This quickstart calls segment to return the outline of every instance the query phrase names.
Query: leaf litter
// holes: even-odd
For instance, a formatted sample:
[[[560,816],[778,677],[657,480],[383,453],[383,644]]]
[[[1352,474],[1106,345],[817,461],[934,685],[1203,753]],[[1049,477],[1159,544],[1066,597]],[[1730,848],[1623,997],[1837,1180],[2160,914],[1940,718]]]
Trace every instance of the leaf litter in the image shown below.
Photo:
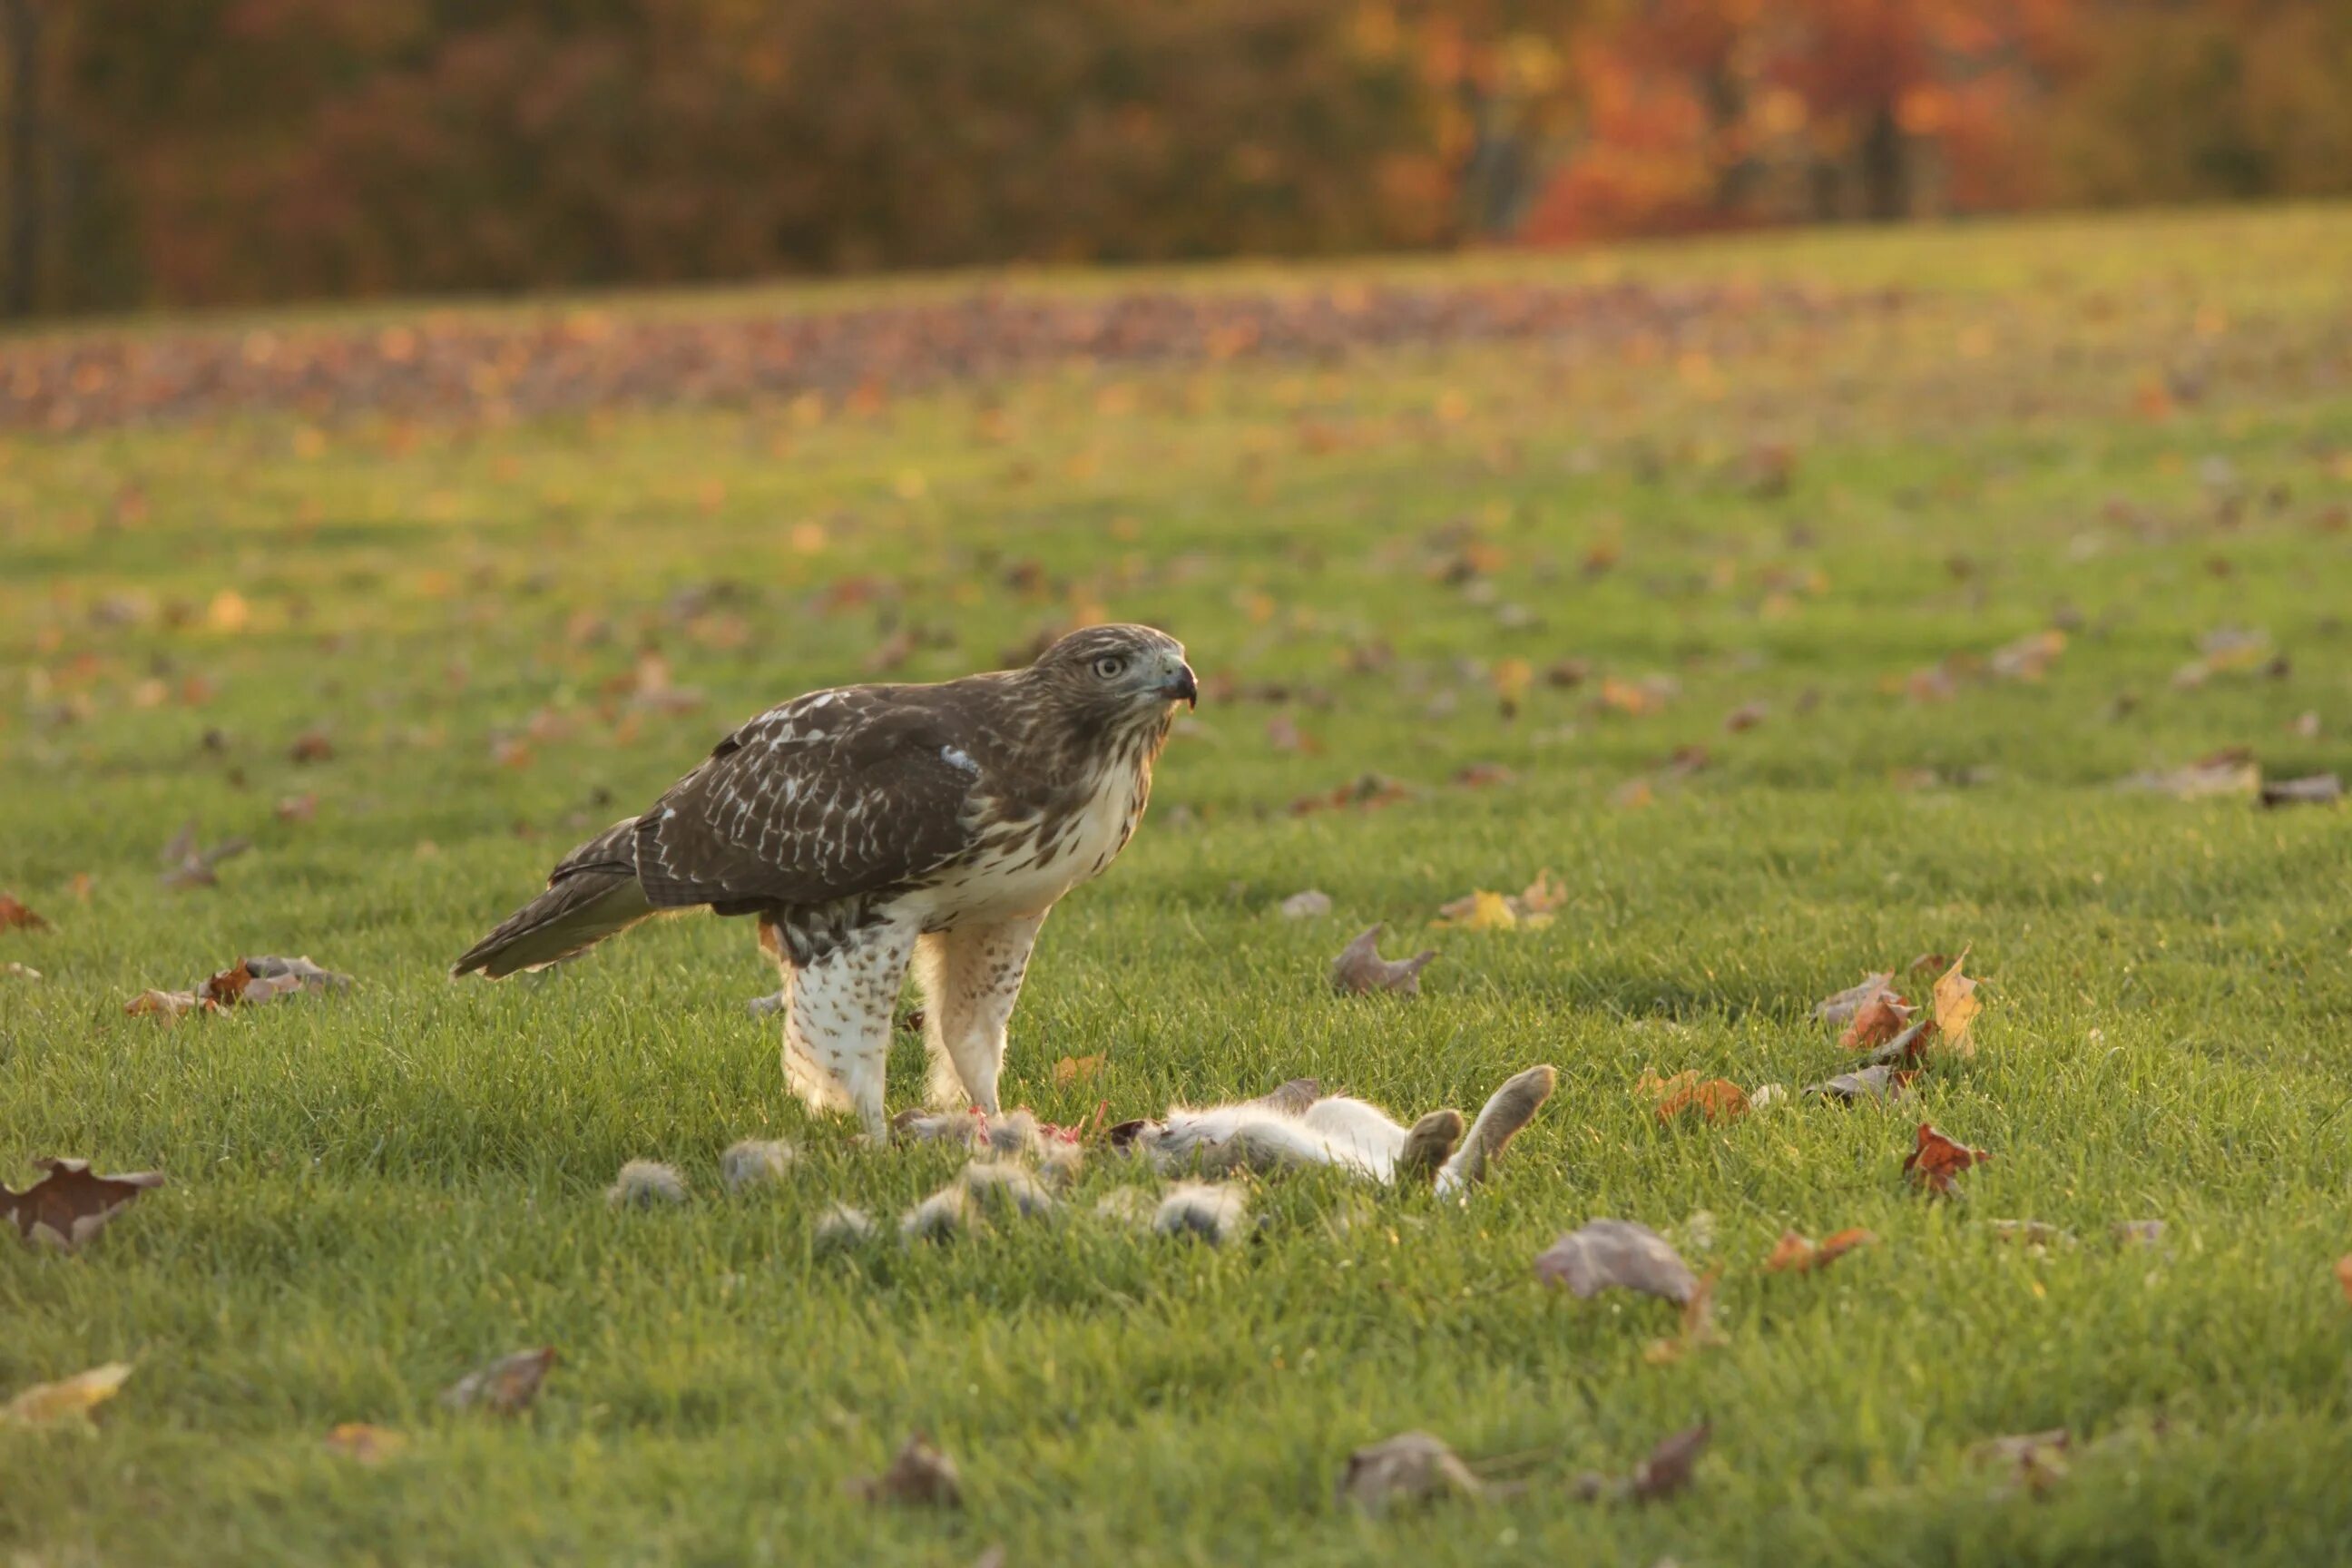
[[[69,1252],[77,1250],[145,1192],[165,1184],[163,1173],[148,1172],[106,1176],[93,1174],[85,1160],[45,1158],[34,1163],[47,1173],[22,1193],[0,1185],[0,1208],[26,1241],[47,1245]]]

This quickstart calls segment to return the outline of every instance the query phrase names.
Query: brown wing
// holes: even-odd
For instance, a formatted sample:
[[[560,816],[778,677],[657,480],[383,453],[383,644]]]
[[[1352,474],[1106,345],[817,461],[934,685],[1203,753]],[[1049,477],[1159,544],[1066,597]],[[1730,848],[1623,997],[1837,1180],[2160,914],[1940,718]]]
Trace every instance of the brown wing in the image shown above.
[[[710,904],[727,914],[781,905],[817,904],[912,883],[950,862],[971,846],[969,802],[981,775],[952,708],[931,700],[939,689],[869,687],[812,694],[774,709],[743,725],[639,818],[635,845],[637,876],[648,900],[657,909]]]

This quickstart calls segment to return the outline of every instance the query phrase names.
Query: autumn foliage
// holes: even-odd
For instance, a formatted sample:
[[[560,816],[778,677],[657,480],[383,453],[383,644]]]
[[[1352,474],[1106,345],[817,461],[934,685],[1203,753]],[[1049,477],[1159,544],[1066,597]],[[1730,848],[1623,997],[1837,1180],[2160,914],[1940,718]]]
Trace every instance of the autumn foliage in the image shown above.
[[[773,7],[715,0],[483,0],[463,7],[379,0],[10,0],[0,32],[7,181],[10,303],[46,310],[442,289],[509,289],[1024,260],[1129,260],[1424,247],[1496,238],[1555,241],[1797,221],[1898,218],[2056,205],[2320,195],[2352,190],[2352,9],[2328,0],[805,0]]]

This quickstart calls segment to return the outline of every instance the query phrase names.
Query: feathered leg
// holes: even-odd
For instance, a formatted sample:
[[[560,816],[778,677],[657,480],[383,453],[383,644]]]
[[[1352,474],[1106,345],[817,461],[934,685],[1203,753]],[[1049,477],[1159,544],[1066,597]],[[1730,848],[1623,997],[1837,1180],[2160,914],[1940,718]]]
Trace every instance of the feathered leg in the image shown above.
[[[855,1110],[867,1136],[878,1142],[887,1137],[884,1094],[893,1012],[916,936],[911,926],[886,924],[862,930],[845,943],[796,966],[780,947],[774,949],[786,995],[782,1066],[788,1087],[813,1111]]]
[[[1008,1026],[1045,912],[923,936],[916,950],[915,973],[925,997],[925,1030],[929,1059],[927,1100],[934,1107],[950,1108],[968,1102],[993,1115],[999,1109],[997,1085],[1006,1047]]]

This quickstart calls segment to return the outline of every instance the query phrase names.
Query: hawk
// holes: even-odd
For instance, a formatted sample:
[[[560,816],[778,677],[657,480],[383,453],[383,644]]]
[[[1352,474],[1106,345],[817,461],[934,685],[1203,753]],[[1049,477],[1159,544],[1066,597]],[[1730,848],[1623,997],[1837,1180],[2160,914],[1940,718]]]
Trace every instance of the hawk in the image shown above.
[[[1058,899],[1107,868],[1139,825],[1177,703],[1196,704],[1199,689],[1181,643],[1150,626],[1107,624],[1064,636],[1026,668],[929,685],[867,685],[817,691],[782,704],[744,723],[641,815],[623,820],[563,858],[541,892],[463,955],[451,973],[498,978],[557,963],[654,914],[706,906],[721,915],[752,915],[783,980],[783,1072],[789,1087],[814,1111],[854,1110],[872,1137],[885,1137],[884,1083],[893,1011],[910,962],[924,995],[929,1098],[937,1105],[968,1102],[994,1114],[1007,1027],[1040,926]]]

